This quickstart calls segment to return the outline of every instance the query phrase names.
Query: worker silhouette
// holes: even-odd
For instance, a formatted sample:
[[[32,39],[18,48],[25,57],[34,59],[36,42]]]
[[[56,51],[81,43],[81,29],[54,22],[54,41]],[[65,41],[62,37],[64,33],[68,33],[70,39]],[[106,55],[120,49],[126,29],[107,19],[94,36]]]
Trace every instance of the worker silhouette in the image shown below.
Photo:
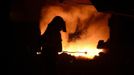
[[[41,40],[42,54],[42,61],[43,59],[42,63],[46,65],[42,67],[45,68],[46,73],[50,75],[50,74],[55,72],[56,70],[56,61],[58,54],[58,52],[62,51],[62,41],[60,32],[62,29],[65,33],[66,32],[65,21],[61,18],[63,17],[58,16],[54,17],[54,19],[49,23],[47,28],[43,35],[41,36]]]

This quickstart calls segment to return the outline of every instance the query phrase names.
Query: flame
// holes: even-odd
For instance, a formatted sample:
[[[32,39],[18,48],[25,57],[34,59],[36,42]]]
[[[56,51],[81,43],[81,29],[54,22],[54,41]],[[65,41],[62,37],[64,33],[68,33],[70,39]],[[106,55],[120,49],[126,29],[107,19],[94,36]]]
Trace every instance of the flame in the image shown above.
[[[103,13],[97,12],[96,8],[92,5],[88,5],[70,4],[55,4],[51,5],[52,4],[45,6],[44,7],[42,10],[42,17],[40,21],[40,25],[41,35],[44,33],[46,28],[47,28],[47,24],[52,20],[54,16],[62,16],[66,23],[67,32],[62,32],[61,30],[62,40],[63,52],[67,52],[67,54],[69,54],[73,56],[77,57],[81,56],[85,58],[92,59],[96,56],[99,56],[100,51],[101,52],[105,52],[101,49],[97,49],[96,47],[99,40],[103,40],[106,41],[109,37],[109,29],[108,24],[109,14],[105,14]],[[75,34],[76,31],[80,32],[80,34],[75,36],[78,36],[78,38],[74,36],[74,37],[71,38],[71,41],[68,40],[70,40],[69,35],[71,34]],[[61,51],[59,54],[62,53]]]

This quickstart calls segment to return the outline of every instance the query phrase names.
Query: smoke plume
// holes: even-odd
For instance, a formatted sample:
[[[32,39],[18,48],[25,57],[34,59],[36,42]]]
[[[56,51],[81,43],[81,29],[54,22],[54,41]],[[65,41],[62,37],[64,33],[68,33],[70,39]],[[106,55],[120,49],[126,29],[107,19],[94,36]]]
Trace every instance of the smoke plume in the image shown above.
[[[47,24],[56,16],[62,16],[66,23],[67,33],[61,32],[62,36],[63,50],[66,50],[67,47],[71,45],[81,46],[81,44],[91,47],[97,48],[96,47],[96,46],[99,40],[102,40],[106,41],[109,37],[109,29],[108,24],[109,14],[99,13],[93,5],[87,5],[72,3],[67,2],[65,3],[51,3],[44,6],[42,10],[40,24],[41,36],[44,33],[47,27]],[[70,51],[72,51],[71,49]],[[75,51],[77,51],[76,49]]]

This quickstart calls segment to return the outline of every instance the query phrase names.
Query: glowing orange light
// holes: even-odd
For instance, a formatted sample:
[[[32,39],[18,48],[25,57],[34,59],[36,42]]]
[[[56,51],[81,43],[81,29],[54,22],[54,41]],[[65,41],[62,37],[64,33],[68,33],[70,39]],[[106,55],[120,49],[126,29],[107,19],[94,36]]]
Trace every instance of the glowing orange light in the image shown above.
[[[108,23],[109,15],[103,13],[97,12],[96,8],[95,7],[91,5],[87,5],[71,4],[63,4],[65,5],[60,4],[57,4],[53,5],[49,5],[43,8],[42,11],[42,17],[40,21],[40,25],[41,35],[45,32],[47,25],[53,18],[55,16],[62,16],[66,23],[66,27],[67,31],[66,33],[61,32],[62,36],[62,38],[63,52],[65,52],[70,55],[77,57],[81,56],[87,58],[92,59],[96,56],[99,56],[100,51],[101,52],[105,52],[101,49],[97,49],[97,44],[99,40],[103,40],[106,41],[109,37],[109,30]],[[69,36],[70,33],[74,33],[78,27],[80,31],[81,30],[83,31],[81,35],[80,36],[79,35],[80,39],[75,39],[75,41],[72,41],[68,42]],[[60,55],[62,52],[59,52]],[[84,31],[85,30],[87,31]]]
[[[102,49],[98,49],[94,47],[92,47],[89,45],[84,44],[72,43],[73,44],[69,44],[69,46],[65,48],[64,46],[63,48],[63,52],[64,50],[67,54],[78,57],[81,56],[87,58],[92,59],[96,56],[99,56],[99,53],[104,51]],[[82,42],[81,41],[81,43],[82,43]]]

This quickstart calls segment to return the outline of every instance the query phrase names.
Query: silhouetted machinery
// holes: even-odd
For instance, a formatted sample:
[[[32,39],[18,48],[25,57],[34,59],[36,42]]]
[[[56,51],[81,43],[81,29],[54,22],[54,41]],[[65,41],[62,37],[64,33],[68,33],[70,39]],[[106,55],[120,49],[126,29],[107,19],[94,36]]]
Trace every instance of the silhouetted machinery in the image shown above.
[[[122,43],[122,44],[119,42],[124,41],[129,42],[128,38],[129,39],[130,37],[126,34],[128,33],[132,33],[132,27],[131,27],[134,22],[133,19],[134,21],[134,5],[132,1],[133,0],[90,0],[92,4],[93,5],[94,5],[99,12],[104,12],[108,13],[107,12],[112,14],[112,16],[110,20],[109,19],[110,35],[110,39],[112,39],[111,41],[111,45],[115,47],[118,45],[118,48],[122,47],[122,45],[127,45],[126,43]],[[107,42],[107,44],[103,41],[105,40],[100,40],[98,43],[97,49],[98,48],[102,48],[106,47],[106,44],[108,47],[109,42]]]
[[[99,49],[104,47],[104,40],[99,40],[97,47]]]
[[[104,40],[99,40],[97,46],[98,49],[108,49],[109,47],[109,42],[110,44],[109,38],[105,43]]]

